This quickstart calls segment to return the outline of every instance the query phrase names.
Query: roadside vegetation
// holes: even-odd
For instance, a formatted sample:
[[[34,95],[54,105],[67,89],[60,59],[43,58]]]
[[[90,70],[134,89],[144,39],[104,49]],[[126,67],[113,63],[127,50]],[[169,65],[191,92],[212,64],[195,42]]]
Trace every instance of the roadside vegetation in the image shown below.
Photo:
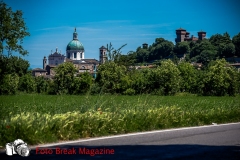
[[[209,125],[213,123],[239,122],[240,118],[240,97],[208,97],[192,95],[163,96],[145,95],[134,96],[104,95],[98,95],[73,96],[67,95],[59,96],[53,95],[21,94],[23,95],[5,96],[0,96],[1,119],[0,122],[0,146],[3,146],[14,139],[21,138],[30,144],[37,144],[90,137],[94,137],[144,131],[180,127],[205,125]]]

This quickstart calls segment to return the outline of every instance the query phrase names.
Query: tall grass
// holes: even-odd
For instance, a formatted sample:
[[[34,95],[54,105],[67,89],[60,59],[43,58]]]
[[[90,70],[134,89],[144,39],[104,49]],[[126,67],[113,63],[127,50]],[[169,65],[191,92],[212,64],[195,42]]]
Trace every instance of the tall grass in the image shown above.
[[[1,146],[18,138],[21,138],[29,144],[36,144],[48,142],[54,142],[60,140],[69,140],[87,137],[93,137],[100,136],[152,130],[188,126],[192,126],[210,124],[213,122],[217,123],[236,122],[240,120],[240,97],[201,97],[188,95],[186,96],[154,96],[150,95],[132,96],[119,96],[115,95],[93,96],[56,96],[27,94],[29,95],[0,96],[0,138]]]

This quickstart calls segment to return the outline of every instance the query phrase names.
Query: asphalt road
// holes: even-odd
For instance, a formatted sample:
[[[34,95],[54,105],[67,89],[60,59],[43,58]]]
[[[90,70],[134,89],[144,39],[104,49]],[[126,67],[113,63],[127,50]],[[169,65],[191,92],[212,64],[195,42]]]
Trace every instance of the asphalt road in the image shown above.
[[[29,157],[22,157],[18,155],[8,156],[2,150],[0,154],[0,159],[42,159],[40,160],[57,159],[81,160],[90,159],[145,159],[143,160],[152,159],[204,159],[204,160],[211,159],[222,159],[227,160],[236,159],[240,160],[240,123],[233,123],[231,124],[226,124],[206,126],[185,128],[166,130],[161,130],[150,132],[145,132],[130,134],[106,137],[87,139],[82,139],[75,141],[37,146],[31,146],[32,149]]]

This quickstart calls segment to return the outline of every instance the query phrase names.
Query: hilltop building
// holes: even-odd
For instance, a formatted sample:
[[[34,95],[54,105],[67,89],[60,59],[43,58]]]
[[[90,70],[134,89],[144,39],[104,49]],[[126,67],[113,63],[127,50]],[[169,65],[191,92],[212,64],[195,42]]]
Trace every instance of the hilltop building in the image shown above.
[[[205,39],[206,35],[206,32],[204,31],[199,31],[198,34],[198,38],[193,36],[193,35],[190,37],[189,38],[190,33],[185,30],[186,29],[180,28],[176,30],[177,39],[176,37],[175,40],[176,43],[186,41],[194,41],[201,40]]]
[[[148,49],[148,44],[147,43],[143,43],[142,46],[143,49]]]

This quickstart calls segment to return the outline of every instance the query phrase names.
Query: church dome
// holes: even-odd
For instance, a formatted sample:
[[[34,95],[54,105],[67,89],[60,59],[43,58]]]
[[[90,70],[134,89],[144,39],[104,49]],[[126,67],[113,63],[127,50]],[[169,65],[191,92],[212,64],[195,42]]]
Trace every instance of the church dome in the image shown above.
[[[76,31],[76,27],[75,30],[73,34],[73,40],[69,42],[66,49],[67,51],[72,50],[84,50],[83,44],[78,40],[78,35]]]
[[[75,40],[70,41],[67,46],[67,50],[84,50],[84,48],[83,44],[79,41],[74,39]]]

